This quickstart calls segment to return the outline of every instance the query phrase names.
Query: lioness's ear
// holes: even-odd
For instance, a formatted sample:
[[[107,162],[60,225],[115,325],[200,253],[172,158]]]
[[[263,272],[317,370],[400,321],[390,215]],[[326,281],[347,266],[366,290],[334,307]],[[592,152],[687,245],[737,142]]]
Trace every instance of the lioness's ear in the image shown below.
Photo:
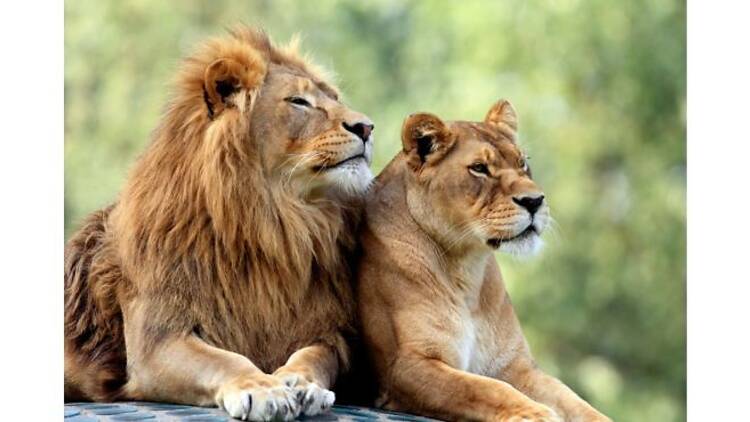
[[[447,148],[448,143],[452,141],[451,133],[443,121],[435,115],[427,113],[418,113],[411,115],[405,119],[402,128],[402,136],[403,150],[407,154],[410,166],[414,169],[419,168],[431,158]]]
[[[266,63],[260,56],[250,55],[241,59],[227,58],[217,59],[207,66],[204,75],[204,97],[208,110],[209,118],[217,115],[226,108],[237,107],[243,107],[246,96],[236,95],[247,91],[252,95],[261,85],[266,73]]]
[[[517,114],[511,103],[508,100],[502,99],[495,103],[485,117],[485,123],[504,131],[509,131],[513,136],[517,132],[518,126]]]

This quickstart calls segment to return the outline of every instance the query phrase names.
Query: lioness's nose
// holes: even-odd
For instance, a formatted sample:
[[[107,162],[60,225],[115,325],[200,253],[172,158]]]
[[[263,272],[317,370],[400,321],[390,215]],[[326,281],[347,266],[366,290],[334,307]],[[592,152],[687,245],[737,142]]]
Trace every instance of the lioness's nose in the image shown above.
[[[543,194],[535,195],[531,195],[519,197],[513,197],[513,201],[517,204],[524,208],[528,210],[528,211],[533,216],[542,204],[545,198]]]
[[[346,122],[341,123],[345,129],[350,132],[356,135],[365,143],[369,138],[371,133],[374,128],[373,124],[369,122],[357,122],[351,125]]]

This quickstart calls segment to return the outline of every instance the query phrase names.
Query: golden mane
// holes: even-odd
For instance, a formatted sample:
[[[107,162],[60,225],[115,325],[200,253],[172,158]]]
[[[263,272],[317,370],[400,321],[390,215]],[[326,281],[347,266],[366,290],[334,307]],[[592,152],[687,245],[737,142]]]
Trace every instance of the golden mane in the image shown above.
[[[202,279],[215,279],[223,283],[248,275],[257,283],[273,280],[274,288],[255,289],[259,306],[286,303],[299,295],[299,289],[308,289],[313,271],[334,274],[342,269],[340,246],[353,246],[353,236],[346,224],[346,209],[336,202],[325,200],[310,203],[286,191],[284,187],[266,181],[257,144],[248,140],[249,122],[239,113],[227,113],[216,123],[207,115],[203,94],[204,69],[218,57],[232,57],[249,67],[258,66],[260,78],[267,68],[258,56],[265,56],[273,63],[292,67],[317,79],[303,60],[291,51],[275,48],[263,32],[246,28],[232,31],[232,37],[209,40],[196,54],[185,60],[178,79],[178,92],[155,133],[153,142],[131,174],[120,201],[117,227],[124,240],[121,244],[124,267],[139,271],[144,261],[152,262],[160,268],[148,276],[126,274],[130,279],[158,283],[177,268],[191,272],[186,261],[196,257],[202,262],[211,262],[212,274],[192,274]]]

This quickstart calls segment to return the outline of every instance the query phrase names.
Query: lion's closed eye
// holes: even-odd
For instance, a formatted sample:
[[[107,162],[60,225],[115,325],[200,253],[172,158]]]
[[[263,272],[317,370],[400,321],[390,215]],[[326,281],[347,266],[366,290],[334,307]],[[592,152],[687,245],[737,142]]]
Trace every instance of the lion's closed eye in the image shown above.
[[[305,107],[311,107],[312,105],[307,99],[301,96],[291,96],[284,99],[287,102],[296,106]]]

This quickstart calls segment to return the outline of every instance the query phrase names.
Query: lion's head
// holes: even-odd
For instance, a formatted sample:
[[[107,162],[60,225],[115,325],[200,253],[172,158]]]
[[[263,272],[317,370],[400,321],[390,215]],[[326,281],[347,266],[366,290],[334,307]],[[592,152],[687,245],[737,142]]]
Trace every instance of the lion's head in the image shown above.
[[[405,120],[402,130],[403,151],[406,157],[411,179],[407,193],[409,208],[421,225],[429,230],[434,237],[452,248],[484,245],[510,253],[521,254],[535,252],[541,245],[540,235],[549,222],[549,210],[541,190],[532,179],[526,157],[516,144],[517,118],[515,110],[508,101],[501,100],[491,108],[483,122],[444,121],[432,114],[422,113],[411,115]]]
[[[325,80],[323,72],[298,54],[296,40],[285,47],[274,47],[265,34],[257,30],[242,27],[231,32],[231,36],[211,40],[186,62],[177,86],[186,105],[193,108],[194,119],[203,119],[205,131],[203,138],[206,152],[226,151],[222,161],[250,162],[241,158],[246,155],[256,160],[262,168],[263,176],[272,184],[279,182],[300,196],[318,197],[333,194],[360,195],[373,179],[369,167],[371,163],[374,125],[368,117],[351,109],[342,102],[337,89]]]

